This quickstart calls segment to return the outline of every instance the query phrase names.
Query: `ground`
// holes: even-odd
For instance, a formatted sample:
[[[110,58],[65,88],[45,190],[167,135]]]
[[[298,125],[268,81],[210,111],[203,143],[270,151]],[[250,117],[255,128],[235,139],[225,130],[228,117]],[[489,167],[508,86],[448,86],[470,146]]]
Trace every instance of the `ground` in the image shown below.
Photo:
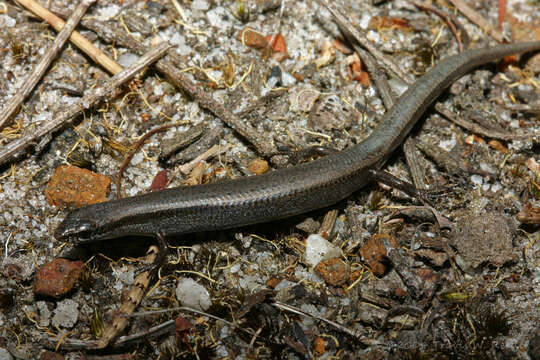
[[[123,67],[129,66],[161,39],[174,46],[164,59],[198,88],[253,130],[246,135],[190,90],[179,88],[156,64],[57,131],[36,140],[18,159],[0,162],[0,231],[2,263],[0,278],[0,359],[72,359],[341,358],[540,359],[540,249],[538,219],[540,166],[535,136],[514,136],[539,132],[540,66],[538,56],[487,64],[456,81],[439,102],[477,128],[460,127],[430,108],[412,131],[407,162],[400,146],[383,169],[421,188],[432,207],[377,181],[334,206],[273,223],[169,239],[169,252],[157,275],[144,285],[149,289],[122,332],[103,350],[95,350],[95,340],[107,332],[120,306],[135,293],[146,248],[156,242],[151,238],[113,239],[78,248],[55,239],[55,229],[72,208],[117,197],[117,177],[127,154],[134,153],[121,178],[123,197],[163,188],[221,181],[273,171],[347,148],[365,139],[383,118],[386,108],[373,79],[351,51],[333,16],[323,6],[324,1],[221,0],[167,1],[102,0],[92,5],[76,30]],[[442,59],[459,52],[456,39],[443,19],[406,1],[333,1],[364,37],[409,76],[417,78]],[[0,150],[55,118],[113,75],[68,41],[55,61],[0,134]],[[57,32],[13,0],[0,1],[0,106],[4,109],[55,39]],[[536,0],[509,1],[501,31],[509,41],[540,40],[540,3]],[[432,4],[454,22],[466,49],[497,45],[495,39],[446,2]],[[493,1],[475,1],[472,9],[497,29],[499,12]],[[77,2],[53,0],[41,4],[66,20]],[[387,70],[395,95],[408,86]],[[135,143],[152,129],[173,124],[149,137],[135,152]],[[416,160],[420,176],[411,176],[409,169]],[[511,107],[522,103],[533,109],[524,112]],[[211,149],[202,163],[193,159]]]

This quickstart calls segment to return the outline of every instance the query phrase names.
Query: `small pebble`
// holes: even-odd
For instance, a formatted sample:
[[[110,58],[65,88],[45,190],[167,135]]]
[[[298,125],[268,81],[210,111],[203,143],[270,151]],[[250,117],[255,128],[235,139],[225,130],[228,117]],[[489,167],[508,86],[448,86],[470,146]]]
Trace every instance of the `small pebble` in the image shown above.
[[[386,272],[388,263],[386,245],[396,247],[398,246],[397,241],[392,236],[385,234],[377,234],[368,240],[360,249],[360,255],[373,272],[378,276],[382,276]]]
[[[66,166],[62,165],[56,169],[45,191],[45,196],[49,204],[62,208],[71,207],[80,207],[92,204],[106,201],[111,180],[106,176],[84,169],[73,166]]]
[[[315,267],[315,273],[323,278],[327,284],[333,286],[337,286],[344,285],[349,279],[350,275],[350,271],[348,266],[339,258],[334,258],[322,261]]]
[[[54,327],[72,328],[76,323],[78,319],[78,304],[73,300],[69,299],[65,299],[65,300],[58,302],[55,310],[54,311],[54,315],[52,319],[52,323]]]
[[[260,175],[267,172],[269,170],[269,166],[267,161],[263,159],[254,159],[250,164],[248,168],[252,173],[256,175]]]
[[[260,33],[248,27],[246,27],[240,32],[238,37],[240,41],[242,41],[246,46],[251,47],[257,49],[264,49],[269,47],[268,43],[264,36]]]
[[[176,296],[182,305],[188,307],[199,310],[205,311],[212,305],[211,301],[210,296],[206,288],[196,282],[192,279],[188,278],[183,278],[178,281],[176,289]]]
[[[191,4],[191,8],[194,10],[199,10],[204,11],[209,9],[209,5],[207,1],[203,0],[194,0]]]
[[[306,249],[304,255],[304,262],[311,267],[315,267],[319,263],[324,260],[325,260],[341,256],[340,248],[330,242],[321,236],[317,234],[312,234],[307,238],[306,243]]]
[[[43,301],[38,301],[37,300],[36,305],[38,311],[39,321],[39,325],[43,327],[46,327],[50,325],[51,312],[50,311],[47,305],[47,302]]]
[[[135,63],[139,58],[137,55],[130,53],[124,53],[126,54],[122,54],[118,59],[118,63],[124,67],[128,67]]]
[[[313,342],[313,352],[314,352],[316,356],[320,356],[324,354],[326,351],[326,344],[325,340],[321,337],[316,337],[314,341]]]
[[[42,266],[36,275],[34,287],[34,291],[36,295],[59,298],[68,293],[72,289],[83,272],[84,266],[83,261],[75,261],[73,262],[66,259],[58,258],[51,262]]]

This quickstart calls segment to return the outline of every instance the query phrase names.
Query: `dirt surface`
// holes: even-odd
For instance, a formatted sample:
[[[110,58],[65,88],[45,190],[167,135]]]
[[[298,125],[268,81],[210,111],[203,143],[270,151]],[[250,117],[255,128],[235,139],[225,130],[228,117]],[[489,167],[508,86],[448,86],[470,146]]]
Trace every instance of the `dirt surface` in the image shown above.
[[[429,109],[410,136],[420,145],[411,149],[421,173],[415,185],[424,189],[438,216],[418,200],[376,182],[335,206],[274,223],[170,239],[167,258],[155,278],[144,279],[142,259],[153,239],[118,239],[76,248],[54,239],[54,231],[71,207],[117,197],[117,177],[128,153],[133,155],[121,178],[123,197],[168,187],[187,186],[262,174],[338,151],[360,142],[377,126],[386,109],[364,64],[354,56],[331,14],[318,1],[222,0],[164,1],[100,0],[89,8],[77,31],[125,68],[161,39],[174,46],[164,59],[210,97],[205,104],[187,89],[180,89],[154,65],[105,101],[76,117],[73,122],[26,150],[21,158],[0,166],[0,233],[2,262],[0,276],[0,359],[242,359],[246,358],[397,359],[540,359],[540,243],[539,239],[540,173],[538,146],[532,136],[514,140],[488,134],[520,134],[539,131],[540,78],[534,61],[488,64],[460,79],[439,100],[445,106],[486,131],[470,132]],[[333,1],[375,47],[409,76],[419,77],[439,60],[458,52],[458,43],[444,20],[405,1]],[[68,41],[43,78],[0,134],[0,149],[43,125],[113,75]],[[12,98],[57,36],[53,28],[12,0],[0,0],[0,108]],[[540,3],[536,0],[509,1],[503,33],[510,41],[539,40],[537,32],[523,30],[540,22]],[[496,45],[495,40],[442,0],[432,5],[454,20],[466,48]],[[209,110],[214,99],[254,131],[246,136]],[[397,177],[412,182],[402,150],[398,149],[384,168]],[[491,24],[497,24],[498,11],[493,1],[474,1],[473,9]],[[66,20],[77,3],[53,0],[41,4]],[[108,337],[121,312],[126,326],[103,350],[96,350],[96,340]],[[174,124],[150,137],[135,151],[137,140],[154,128]],[[408,86],[394,76],[388,83],[397,95]],[[524,104],[538,111],[511,110],[510,104]],[[124,305],[146,291],[140,305]]]

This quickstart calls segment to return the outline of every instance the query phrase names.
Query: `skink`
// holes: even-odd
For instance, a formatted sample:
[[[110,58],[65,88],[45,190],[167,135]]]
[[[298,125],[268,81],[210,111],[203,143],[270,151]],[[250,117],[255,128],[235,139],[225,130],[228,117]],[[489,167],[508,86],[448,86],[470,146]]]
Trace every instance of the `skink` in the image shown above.
[[[403,94],[377,127],[364,141],[341,152],[307,163],[257,176],[242,178],[236,180],[188,187],[179,187],[87,206],[70,212],[55,231],[55,237],[64,241],[71,241],[77,244],[132,235],[153,236],[157,235],[170,236],[196,232],[224,229],[281,219],[334,204],[350,195],[371,181],[369,170],[380,168],[391,154],[402,142],[421,115],[452,82],[475,67],[511,54],[540,50],[540,42],[530,42],[503,45],[495,47],[468,51],[446,58],[418,80]]]

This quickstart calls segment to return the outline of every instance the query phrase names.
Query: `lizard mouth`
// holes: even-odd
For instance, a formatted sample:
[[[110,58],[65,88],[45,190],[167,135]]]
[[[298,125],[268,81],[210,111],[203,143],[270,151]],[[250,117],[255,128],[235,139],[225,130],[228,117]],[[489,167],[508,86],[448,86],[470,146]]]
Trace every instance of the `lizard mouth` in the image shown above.
[[[93,223],[83,220],[70,221],[68,216],[57,228],[55,231],[54,236],[57,239],[65,242],[69,241],[78,242],[82,242],[86,239],[90,239],[92,234]]]

